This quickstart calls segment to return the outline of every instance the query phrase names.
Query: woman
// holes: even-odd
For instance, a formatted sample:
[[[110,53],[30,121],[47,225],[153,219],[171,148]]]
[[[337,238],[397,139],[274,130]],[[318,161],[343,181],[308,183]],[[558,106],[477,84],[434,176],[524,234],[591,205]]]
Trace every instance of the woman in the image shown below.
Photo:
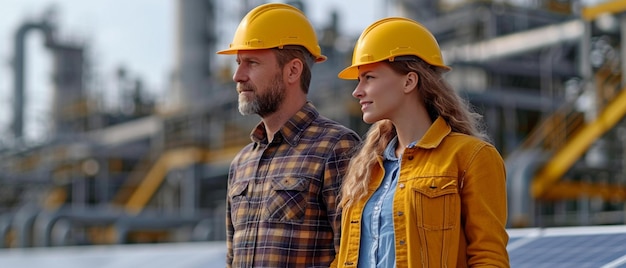
[[[353,94],[360,102],[364,122],[372,124],[362,148],[352,160],[341,190],[342,233],[339,253],[336,260],[339,267],[510,267],[506,248],[508,237],[505,228],[507,213],[504,163],[501,156],[480,129],[480,115],[471,111],[468,104],[445,82],[442,75],[450,69],[443,62],[437,41],[429,31],[417,22],[404,18],[385,18],[374,23],[364,30],[355,46],[352,64],[337,75],[343,79],[360,79]]]

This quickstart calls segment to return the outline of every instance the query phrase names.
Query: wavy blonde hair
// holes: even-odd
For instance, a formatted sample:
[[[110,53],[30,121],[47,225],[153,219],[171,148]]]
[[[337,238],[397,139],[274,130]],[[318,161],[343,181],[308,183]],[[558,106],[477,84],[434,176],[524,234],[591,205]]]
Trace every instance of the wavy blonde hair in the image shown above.
[[[474,111],[468,102],[459,96],[448,83],[444,80],[443,75],[446,70],[442,68],[430,65],[417,57],[412,57],[406,60],[386,62],[395,72],[404,75],[414,71],[419,77],[417,88],[431,120],[435,121],[440,116],[451,126],[452,131],[474,136],[485,141],[489,141],[482,124],[482,116]],[[341,190],[339,208],[346,208],[366,196],[371,178],[371,172],[388,144],[397,135],[395,127],[390,120],[381,120],[371,126],[359,151],[351,160],[346,176],[343,181]]]

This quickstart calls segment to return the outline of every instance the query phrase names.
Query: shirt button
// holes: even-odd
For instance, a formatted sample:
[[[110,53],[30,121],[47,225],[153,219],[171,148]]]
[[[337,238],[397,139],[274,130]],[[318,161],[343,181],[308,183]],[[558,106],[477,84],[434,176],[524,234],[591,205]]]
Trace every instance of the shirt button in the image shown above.
[[[400,183],[399,186],[402,190],[405,186],[405,184],[404,183]]]
[[[405,245],[405,240],[400,240],[399,243],[401,245]]]
[[[414,156],[408,156],[409,161],[410,160],[413,160],[414,158]]]
[[[401,211],[400,211],[396,214],[399,216],[403,216],[403,212]]]

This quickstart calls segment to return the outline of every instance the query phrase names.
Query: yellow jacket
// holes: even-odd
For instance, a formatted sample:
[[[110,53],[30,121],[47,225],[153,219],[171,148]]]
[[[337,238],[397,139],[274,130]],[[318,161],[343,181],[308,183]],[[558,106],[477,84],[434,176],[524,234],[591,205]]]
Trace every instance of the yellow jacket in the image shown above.
[[[476,138],[463,134],[451,132],[451,127],[440,117],[434,123],[414,148],[406,148],[402,156],[401,168],[393,205],[396,257],[396,267],[509,267],[509,260],[506,248],[508,237],[505,227],[507,216],[505,173],[505,167],[501,156],[493,146]],[[339,267],[357,267],[362,213],[366,201],[380,184],[384,175],[381,157],[379,164],[374,168],[368,196],[343,211],[342,220],[342,233],[340,247],[336,262]]]

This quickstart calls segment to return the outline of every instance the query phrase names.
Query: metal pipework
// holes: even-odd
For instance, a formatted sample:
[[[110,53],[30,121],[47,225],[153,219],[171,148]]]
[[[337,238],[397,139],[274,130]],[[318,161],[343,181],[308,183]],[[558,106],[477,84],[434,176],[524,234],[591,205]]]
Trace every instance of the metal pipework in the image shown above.
[[[27,33],[33,30],[39,30],[43,31],[45,38],[45,45],[50,46],[54,44],[54,40],[53,36],[54,28],[50,22],[44,20],[40,22],[27,22],[21,25],[15,33],[14,54],[13,66],[14,70],[14,90],[13,113],[12,130],[15,138],[18,139],[23,136],[24,120],[24,110],[25,102],[24,97],[25,83],[24,79],[25,67],[25,61],[26,57],[25,52],[25,41]]]

